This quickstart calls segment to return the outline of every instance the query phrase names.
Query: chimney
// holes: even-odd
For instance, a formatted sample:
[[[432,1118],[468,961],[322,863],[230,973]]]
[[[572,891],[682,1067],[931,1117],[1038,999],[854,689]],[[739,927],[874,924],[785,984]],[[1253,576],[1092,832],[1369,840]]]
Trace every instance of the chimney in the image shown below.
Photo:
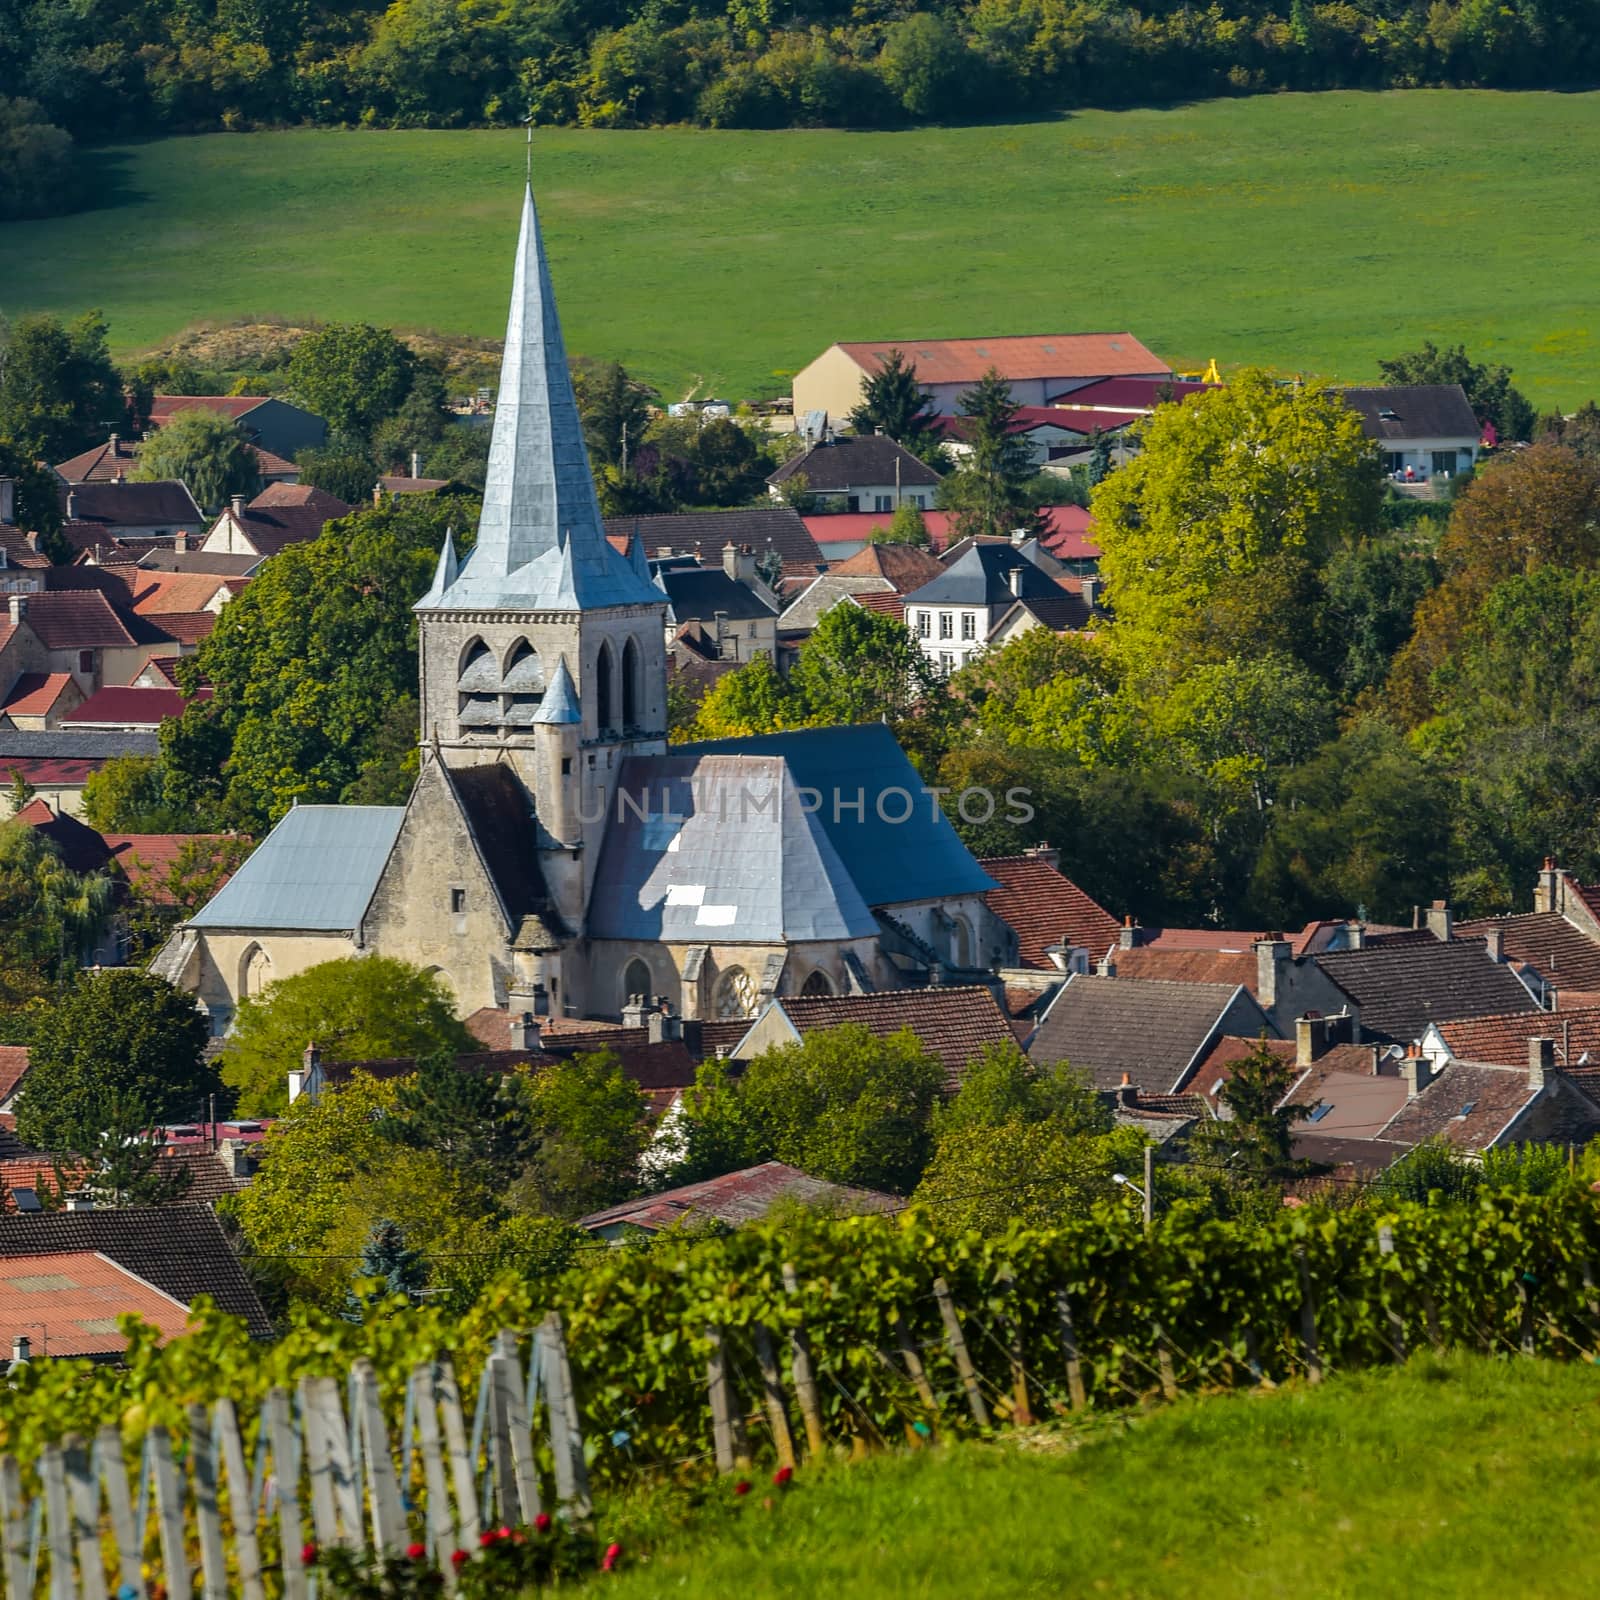
[[[1118,1106],[1125,1108],[1136,1108],[1138,1101],[1138,1088],[1133,1085],[1129,1074],[1124,1072],[1116,1092],[1116,1102]]]
[[[109,450],[113,458],[117,458],[121,456],[120,437],[118,433],[112,432],[109,436]]]
[[[1353,950],[1361,950],[1366,948],[1367,942],[1367,930],[1365,924],[1360,922],[1347,922],[1346,927],[1347,948]]]
[[[1528,1041],[1528,1088],[1533,1091],[1541,1090],[1550,1082],[1555,1071],[1556,1040],[1550,1037],[1531,1037]]]
[[[1413,1099],[1428,1086],[1433,1074],[1432,1064],[1427,1057],[1423,1056],[1416,1044],[1407,1047],[1407,1052],[1399,1065],[1399,1073],[1406,1085],[1408,1099]]]
[[[1027,857],[1040,861],[1054,869],[1059,869],[1060,851],[1047,843],[1040,843],[1025,848],[1023,854]]]
[[[725,637],[728,614],[724,611],[716,611],[713,618],[714,628],[714,638],[718,648],[718,652],[720,657],[720,648]]]
[[[13,1365],[28,1362],[31,1358],[31,1342],[27,1335],[19,1334],[13,1338],[11,1361]]]
[[[1313,1011],[1296,1020],[1296,1065],[1302,1068],[1312,1065],[1327,1050],[1327,1036],[1326,1019]]]
[[[74,1194],[67,1197],[64,1208],[69,1212],[88,1212],[94,1210],[94,1203],[91,1196],[84,1194]]]
[[[27,609],[27,596],[17,593],[11,593],[8,598],[10,621],[13,626],[20,624],[26,615]]]
[[[1119,947],[1123,949],[1132,949],[1138,947],[1140,940],[1140,930],[1133,920],[1131,916],[1125,916],[1123,925],[1119,933]]]
[[[1426,927],[1440,942],[1449,942],[1453,936],[1453,918],[1447,900],[1435,900],[1425,913]]]
[[[724,546],[722,550],[723,569],[727,577],[736,582],[739,576],[739,552],[737,546],[729,540]]]
[[[1116,967],[1115,960],[1110,951],[1095,964],[1095,976],[1115,978],[1116,974]]]
[[[307,1045],[302,1055],[302,1062],[300,1068],[290,1070],[287,1075],[288,1097],[291,1104],[298,1099],[301,1094],[312,1087],[312,1079],[320,1067],[320,1051],[317,1045],[313,1042]]]
[[[1287,969],[1291,960],[1291,946],[1285,939],[1275,936],[1255,942],[1254,947],[1257,959],[1256,997],[1263,1008],[1270,1009],[1276,1006],[1281,998],[1287,998],[1286,985]]]
[[[541,1028],[532,1012],[524,1010],[513,1015],[509,1024],[510,1048],[517,1051],[538,1051],[541,1047],[542,1039]]]
[[[669,1003],[662,1001],[657,1010],[650,1012],[646,1018],[648,1041],[653,1044],[682,1039],[682,1019],[673,1012]]]
[[[1008,568],[1006,575],[1007,586],[1014,597],[1022,597],[1024,582],[1024,566],[1020,563]]]
[[[175,533],[173,550],[178,553],[187,553],[189,546],[189,536],[187,530],[180,529]]]
[[[372,501],[374,506],[381,508],[383,501],[384,490],[381,481],[375,481],[372,491]]]
[[[640,994],[630,994],[622,1010],[621,1020],[624,1027],[638,1028],[645,1026],[645,1019],[649,1006],[648,997]]]
[[[1546,856],[1536,879],[1534,898],[1534,911],[1547,912],[1560,910],[1560,883],[1561,871],[1554,857]]]
[[[24,536],[25,542],[30,550],[37,553],[40,549],[41,537],[37,530],[31,530]],[[0,494],[3,494],[5,480],[0,480]],[[0,522],[5,521],[4,515],[0,515]],[[0,504],[0,513],[5,509]]]
[[[1505,958],[1504,947],[1504,928],[1497,925],[1486,929],[1484,935],[1487,955],[1490,960],[1497,963],[1503,962]]]
[[[1100,601],[1101,579],[1097,576],[1085,576],[1081,581],[1081,596],[1086,606],[1092,611],[1098,608]]]
[[[418,451],[414,450],[410,453],[411,476],[414,480],[421,478],[420,467],[420,456]]]
[[[241,494],[235,494],[230,497],[230,504],[233,517],[237,520],[243,520],[245,509],[245,496]]]

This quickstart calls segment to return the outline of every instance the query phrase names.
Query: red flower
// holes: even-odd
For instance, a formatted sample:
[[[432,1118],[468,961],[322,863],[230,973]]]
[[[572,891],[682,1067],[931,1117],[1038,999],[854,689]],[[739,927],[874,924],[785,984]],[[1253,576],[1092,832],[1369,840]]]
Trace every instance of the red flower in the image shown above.
[[[785,1465],[775,1472],[772,1480],[775,1486],[782,1488],[788,1485],[794,1475],[792,1466]]]
[[[511,1529],[507,1525],[502,1525],[495,1533],[495,1538],[501,1541],[508,1540],[511,1536]]]
[[[426,1558],[426,1547],[420,1543],[412,1543],[407,1547],[406,1554],[409,1559],[416,1561],[420,1561]]]
[[[500,1536],[496,1530],[487,1530],[480,1534],[480,1546],[487,1549],[497,1542]]]
[[[621,1558],[623,1549],[621,1543],[613,1543],[607,1548],[602,1561],[602,1571],[609,1572],[614,1570]]]
[[[741,1497],[747,1495],[751,1489],[751,1484],[746,1480],[741,1480],[734,1485],[733,1492],[735,1495]]]
[[[458,1569],[467,1563],[470,1559],[469,1552],[463,1549],[458,1549],[452,1553],[450,1558],[452,1565]]]
[[[319,1554],[317,1545],[313,1542],[308,1542],[302,1546],[301,1559],[303,1565],[310,1566],[315,1564]]]
[[[540,1512],[534,1520],[534,1525],[537,1531],[542,1533],[548,1531],[552,1525],[552,1520],[548,1513]]]

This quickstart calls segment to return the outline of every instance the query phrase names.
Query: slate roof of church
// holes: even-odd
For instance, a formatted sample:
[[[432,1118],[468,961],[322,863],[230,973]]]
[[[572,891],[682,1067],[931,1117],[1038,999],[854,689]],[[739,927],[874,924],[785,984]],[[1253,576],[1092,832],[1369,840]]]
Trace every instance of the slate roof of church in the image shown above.
[[[500,764],[481,764],[444,770],[454,788],[488,872],[500,896],[515,933],[524,917],[544,910],[548,899],[534,849],[535,826],[530,800],[511,768]]]
[[[878,927],[817,814],[808,814],[789,766],[780,756],[727,754],[630,757],[619,772],[618,793],[634,803],[617,802],[606,830],[588,918],[589,937],[684,943],[800,942],[874,937]]]
[[[190,927],[204,929],[232,928],[319,931],[350,931],[360,922],[397,835],[405,811],[401,806],[309,805],[292,807],[228,883],[188,922]]]
[[[865,724],[779,733],[674,747],[674,755],[774,755],[783,757],[796,784],[820,796],[816,815],[865,904],[873,907],[986,893],[997,886],[964,845],[885,724]]]

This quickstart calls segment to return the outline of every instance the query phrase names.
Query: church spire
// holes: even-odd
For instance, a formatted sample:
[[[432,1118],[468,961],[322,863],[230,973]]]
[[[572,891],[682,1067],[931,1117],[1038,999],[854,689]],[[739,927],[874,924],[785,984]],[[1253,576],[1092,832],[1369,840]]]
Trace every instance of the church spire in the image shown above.
[[[422,601],[422,608],[558,607],[568,609],[661,602],[661,594],[606,542],[569,370],[532,188],[525,190],[501,374],[477,542],[453,583]]]

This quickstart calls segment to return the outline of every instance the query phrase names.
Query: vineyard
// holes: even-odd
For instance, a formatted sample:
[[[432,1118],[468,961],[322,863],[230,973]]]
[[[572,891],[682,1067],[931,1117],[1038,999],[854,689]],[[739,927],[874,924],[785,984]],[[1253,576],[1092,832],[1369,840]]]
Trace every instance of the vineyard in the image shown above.
[[[528,1525],[554,1511],[564,1558],[595,1564],[609,1510],[643,1480],[698,1478],[979,1435],[1078,1411],[1108,1412],[1180,1391],[1317,1382],[1330,1371],[1396,1365],[1420,1349],[1571,1358],[1600,1351],[1600,1303],[1591,1266],[1600,1251],[1600,1213],[1590,1192],[1572,1184],[1543,1197],[1495,1191],[1461,1207],[1288,1211],[1268,1228],[1170,1217],[1146,1236],[1138,1220],[1114,1211],[1056,1230],[951,1237],[923,1217],[794,1220],[775,1228],[602,1251],[547,1285],[502,1284],[461,1317],[437,1307],[396,1308],[361,1325],[305,1314],[271,1347],[252,1346],[228,1318],[206,1317],[194,1334],[158,1349],[147,1332],[135,1338],[123,1368],[28,1362],[0,1395],[0,1538],[9,1595],[145,1595],[308,1595],[299,1542],[414,1555],[447,1584],[471,1579],[483,1530]]]

